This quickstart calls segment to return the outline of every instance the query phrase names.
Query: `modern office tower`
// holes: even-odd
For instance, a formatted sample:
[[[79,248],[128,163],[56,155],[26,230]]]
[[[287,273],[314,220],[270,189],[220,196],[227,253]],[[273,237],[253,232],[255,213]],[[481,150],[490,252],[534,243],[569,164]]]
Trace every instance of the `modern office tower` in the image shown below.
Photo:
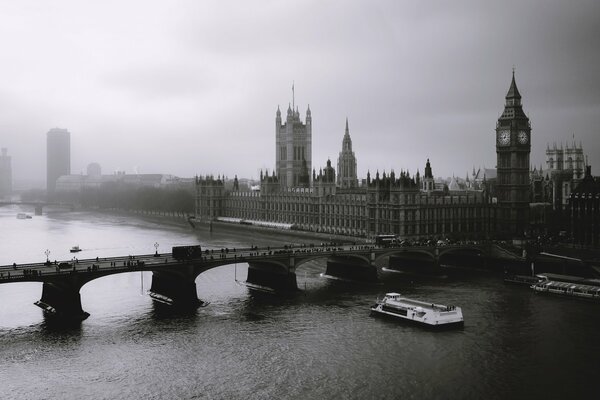
[[[0,197],[2,197],[10,195],[12,191],[12,176],[11,161],[11,157],[7,155],[7,149],[2,147],[0,155]]]
[[[521,96],[517,88],[513,71],[512,81],[508,92],[505,98],[505,110],[498,120],[496,126],[497,179],[496,190],[499,209],[499,225],[501,234],[513,237],[522,237],[529,226],[530,176],[531,125],[528,118],[522,109]]]
[[[70,134],[67,129],[54,128],[47,132],[47,191],[49,195],[55,193],[56,181],[61,175],[70,175]]]

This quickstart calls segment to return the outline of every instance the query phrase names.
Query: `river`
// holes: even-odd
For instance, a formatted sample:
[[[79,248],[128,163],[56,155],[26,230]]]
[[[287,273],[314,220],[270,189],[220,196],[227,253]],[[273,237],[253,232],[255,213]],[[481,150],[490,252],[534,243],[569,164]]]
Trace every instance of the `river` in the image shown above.
[[[299,293],[284,297],[252,292],[234,280],[245,280],[247,265],[219,267],[201,274],[196,281],[199,298],[211,304],[186,314],[171,313],[156,305],[146,293],[151,284],[151,273],[131,272],[93,280],[81,289],[82,306],[91,316],[83,322],[67,326],[49,321],[33,303],[41,297],[41,283],[8,283],[0,286],[0,398],[5,399],[371,399],[594,398],[598,388],[600,305],[533,294],[526,288],[505,285],[497,274],[468,270],[450,270],[447,279],[415,280],[382,271],[378,285],[332,281],[320,276],[326,270],[322,261],[300,266],[297,271]],[[261,246],[311,242],[306,238],[216,226],[212,233],[204,227],[193,230],[183,222],[136,216],[53,209],[31,219],[16,219],[17,212],[25,211],[15,206],[0,207],[0,265],[44,261],[47,249],[51,260],[71,259],[69,248],[77,244],[83,249],[78,258],[154,253],[156,242],[165,253],[174,245],[200,244],[207,248]],[[416,326],[370,316],[369,306],[386,291],[398,291],[410,297],[461,306],[466,321],[463,329],[435,332]]]

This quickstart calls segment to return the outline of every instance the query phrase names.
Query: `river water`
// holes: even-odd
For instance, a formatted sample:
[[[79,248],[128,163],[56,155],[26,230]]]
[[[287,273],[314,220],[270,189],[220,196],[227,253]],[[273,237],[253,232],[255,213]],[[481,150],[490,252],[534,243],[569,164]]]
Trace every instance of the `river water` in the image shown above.
[[[0,399],[11,399],[379,399],[582,398],[597,398],[600,367],[600,305],[533,294],[526,288],[505,285],[497,274],[457,269],[448,270],[448,279],[417,280],[382,271],[379,285],[332,281],[320,276],[326,268],[321,261],[298,267],[298,295],[278,296],[252,292],[234,280],[245,280],[247,265],[222,266],[199,275],[197,282],[198,296],[211,304],[188,314],[174,314],[154,304],[146,292],[151,282],[151,273],[132,272],[100,278],[81,288],[82,308],[91,314],[87,320],[72,326],[59,325],[47,319],[33,303],[41,297],[41,283],[0,284]],[[154,242],[165,252],[173,245],[200,244],[208,248],[259,246],[312,242],[307,238],[216,227],[212,233],[203,227],[195,231],[185,224],[135,216],[52,210],[23,221],[15,217],[21,208],[0,206],[0,265],[44,261],[46,248],[52,260],[70,259],[69,247],[78,245],[83,249],[78,258],[154,253]],[[437,332],[369,315],[369,306],[386,291],[398,291],[410,297],[462,306],[465,322],[464,329]]]

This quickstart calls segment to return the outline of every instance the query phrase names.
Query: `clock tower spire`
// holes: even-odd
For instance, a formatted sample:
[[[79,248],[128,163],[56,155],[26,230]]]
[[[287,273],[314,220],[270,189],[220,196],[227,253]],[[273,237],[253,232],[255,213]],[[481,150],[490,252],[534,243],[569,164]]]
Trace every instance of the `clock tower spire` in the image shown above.
[[[530,192],[529,177],[531,141],[531,126],[528,118],[523,111],[521,101],[521,95],[517,87],[513,68],[512,80],[505,98],[505,105],[504,110],[497,122],[496,129],[497,175],[496,192],[499,208],[499,230],[503,235],[513,237],[522,237],[529,228],[529,208]]]

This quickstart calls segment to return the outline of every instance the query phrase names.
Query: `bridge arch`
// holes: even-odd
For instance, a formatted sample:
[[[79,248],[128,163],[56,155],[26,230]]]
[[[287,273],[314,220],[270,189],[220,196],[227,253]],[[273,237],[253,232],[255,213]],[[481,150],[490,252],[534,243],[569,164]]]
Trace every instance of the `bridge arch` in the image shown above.
[[[472,247],[452,247],[440,249],[439,258],[439,263],[442,265],[452,265],[470,267],[477,267],[481,268],[486,267],[487,252],[485,249],[478,247]]]

